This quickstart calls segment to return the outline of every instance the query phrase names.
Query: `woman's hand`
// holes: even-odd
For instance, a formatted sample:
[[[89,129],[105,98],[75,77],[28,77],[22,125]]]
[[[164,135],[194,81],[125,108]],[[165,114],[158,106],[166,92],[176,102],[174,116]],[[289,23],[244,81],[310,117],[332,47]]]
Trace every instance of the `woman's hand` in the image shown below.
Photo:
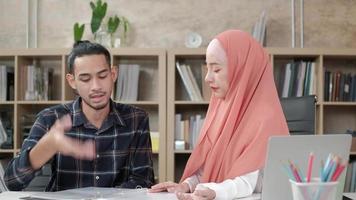
[[[151,187],[152,188],[147,191],[153,193],[158,192],[167,191],[171,193],[177,192],[184,193],[190,192],[189,185],[186,183],[182,183],[180,184],[172,182],[168,181],[170,182],[165,182],[157,184]]]
[[[194,193],[185,193],[177,192],[176,195],[179,200],[211,200],[215,199],[216,195],[215,191],[205,187],[204,189],[195,190]]]

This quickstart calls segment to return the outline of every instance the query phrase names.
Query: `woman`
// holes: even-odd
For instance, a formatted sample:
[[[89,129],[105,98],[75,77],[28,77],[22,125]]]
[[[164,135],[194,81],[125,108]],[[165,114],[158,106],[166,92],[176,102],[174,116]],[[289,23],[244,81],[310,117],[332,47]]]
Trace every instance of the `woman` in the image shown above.
[[[189,159],[180,183],[164,182],[151,187],[150,192],[157,192],[161,191],[176,192],[178,199],[231,199],[251,195],[255,189],[259,179],[259,173],[263,168],[265,160],[268,138],[273,135],[288,135],[288,129],[276,90],[268,55],[260,45],[247,33],[237,30],[229,30],[220,34],[210,42],[207,49],[206,58],[208,70],[205,80],[212,90],[213,94],[210,101],[206,118],[200,134],[197,146],[193,151]]]

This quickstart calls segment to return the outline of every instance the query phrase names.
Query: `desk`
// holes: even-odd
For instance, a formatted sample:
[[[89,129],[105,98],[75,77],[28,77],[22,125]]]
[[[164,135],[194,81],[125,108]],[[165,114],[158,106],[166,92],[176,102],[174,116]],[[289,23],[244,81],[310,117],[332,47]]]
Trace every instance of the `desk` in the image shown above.
[[[130,199],[150,200],[175,200],[177,199],[175,195],[170,193],[142,193],[142,195]],[[10,191],[6,192],[0,193],[0,199],[13,200],[20,200],[20,198],[28,197],[34,194],[39,194],[39,192],[11,192]],[[250,197],[238,199],[241,200],[260,200],[260,194],[254,194],[254,195]],[[107,200],[112,199],[118,199],[116,198],[106,198]],[[44,193],[46,192],[42,192],[40,193]],[[103,197],[102,200],[104,200]]]
[[[349,198],[347,199],[356,200],[356,193],[344,193],[343,196]]]

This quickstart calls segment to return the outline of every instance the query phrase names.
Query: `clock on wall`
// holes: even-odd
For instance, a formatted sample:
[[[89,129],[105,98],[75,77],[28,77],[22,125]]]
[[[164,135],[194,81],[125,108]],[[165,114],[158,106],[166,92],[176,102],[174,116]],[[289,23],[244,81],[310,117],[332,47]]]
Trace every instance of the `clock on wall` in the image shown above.
[[[185,42],[185,46],[188,48],[197,48],[201,45],[202,41],[202,36],[195,32],[190,32],[186,35]]]

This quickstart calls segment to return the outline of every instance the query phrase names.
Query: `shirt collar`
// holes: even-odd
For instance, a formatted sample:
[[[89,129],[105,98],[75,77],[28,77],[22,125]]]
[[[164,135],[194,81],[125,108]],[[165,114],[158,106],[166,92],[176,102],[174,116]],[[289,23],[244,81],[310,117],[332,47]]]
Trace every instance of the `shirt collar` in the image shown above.
[[[72,126],[75,127],[80,126],[88,122],[82,110],[81,105],[82,99],[83,98],[79,97],[75,99],[72,105],[72,113],[73,117]],[[126,126],[126,125],[119,112],[116,107],[115,102],[113,102],[110,98],[110,111],[108,115],[107,120],[110,124],[117,124],[122,126]]]

